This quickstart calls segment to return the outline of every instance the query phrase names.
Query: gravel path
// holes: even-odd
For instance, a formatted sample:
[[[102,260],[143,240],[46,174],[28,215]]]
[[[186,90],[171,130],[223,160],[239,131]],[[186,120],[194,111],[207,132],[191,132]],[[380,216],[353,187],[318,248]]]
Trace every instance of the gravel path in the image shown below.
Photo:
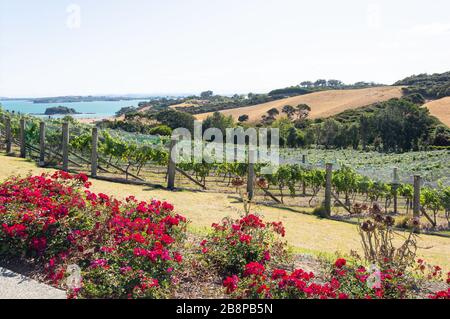
[[[38,282],[27,277],[0,267],[0,299],[66,299],[66,293],[63,291]]]

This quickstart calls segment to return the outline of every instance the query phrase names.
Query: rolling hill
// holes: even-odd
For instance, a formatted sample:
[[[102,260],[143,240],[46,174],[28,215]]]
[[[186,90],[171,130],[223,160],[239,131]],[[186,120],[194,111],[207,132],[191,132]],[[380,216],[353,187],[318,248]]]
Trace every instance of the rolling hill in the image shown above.
[[[240,116],[246,114],[249,116],[249,122],[259,122],[264,114],[269,110],[276,107],[280,112],[284,105],[288,105],[295,106],[299,104],[308,104],[311,108],[310,118],[314,119],[319,118],[328,117],[342,112],[348,109],[353,109],[379,102],[385,101],[393,98],[397,98],[403,95],[401,86],[386,86],[384,87],[378,87],[362,89],[340,90],[332,90],[319,92],[287,98],[257,105],[221,111],[224,115],[232,115],[235,120]],[[196,114],[196,118],[200,120],[206,119],[211,113]]]
[[[447,97],[440,99],[429,102],[425,105],[429,110],[431,114],[432,115],[436,117],[443,123],[447,126],[450,127],[450,97]]]

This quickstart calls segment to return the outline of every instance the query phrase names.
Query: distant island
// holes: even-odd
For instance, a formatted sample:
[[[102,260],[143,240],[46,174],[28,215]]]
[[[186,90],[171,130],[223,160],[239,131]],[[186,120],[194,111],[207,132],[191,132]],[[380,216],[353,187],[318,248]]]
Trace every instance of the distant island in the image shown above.
[[[65,115],[76,114],[80,114],[75,109],[66,107],[64,106],[59,106],[57,107],[51,107],[46,109],[45,114],[46,115]]]

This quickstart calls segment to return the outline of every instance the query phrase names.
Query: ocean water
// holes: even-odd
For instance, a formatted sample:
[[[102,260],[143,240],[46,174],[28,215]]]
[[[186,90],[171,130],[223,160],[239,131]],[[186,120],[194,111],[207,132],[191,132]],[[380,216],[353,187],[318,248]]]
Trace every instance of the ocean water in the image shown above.
[[[137,107],[140,102],[144,102],[146,100],[135,100],[113,101],[76,102],[70,103],[35,103],[25,100],[0,100],[3,110],[13,111],[18,113],[31,114],[43,114],[47,108],[52,107],[63,106],[74,109],[81,114],[76,114],[71,116],[78,118],[106,118],[112,116],[123,107],[132,106]]]

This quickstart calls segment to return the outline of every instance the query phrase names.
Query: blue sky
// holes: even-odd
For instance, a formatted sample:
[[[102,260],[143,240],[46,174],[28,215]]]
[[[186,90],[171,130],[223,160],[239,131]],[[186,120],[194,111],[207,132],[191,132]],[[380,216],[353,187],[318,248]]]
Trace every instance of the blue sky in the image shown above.
[[[450,2],[446,0],[420,1],[386,1],[344,0],[340,1],[260,0],[145,0],[38,0],[0,0],[0,96],[14,97],[99,94],[168,93],[195,93],[209,89],[219,93],[267,92],[272,89],[296,84],[304,80],[314,80],[318,78],[336,78],[349,83],[361,80],[391,83],[403,77],[416,73],[450,71]]]

